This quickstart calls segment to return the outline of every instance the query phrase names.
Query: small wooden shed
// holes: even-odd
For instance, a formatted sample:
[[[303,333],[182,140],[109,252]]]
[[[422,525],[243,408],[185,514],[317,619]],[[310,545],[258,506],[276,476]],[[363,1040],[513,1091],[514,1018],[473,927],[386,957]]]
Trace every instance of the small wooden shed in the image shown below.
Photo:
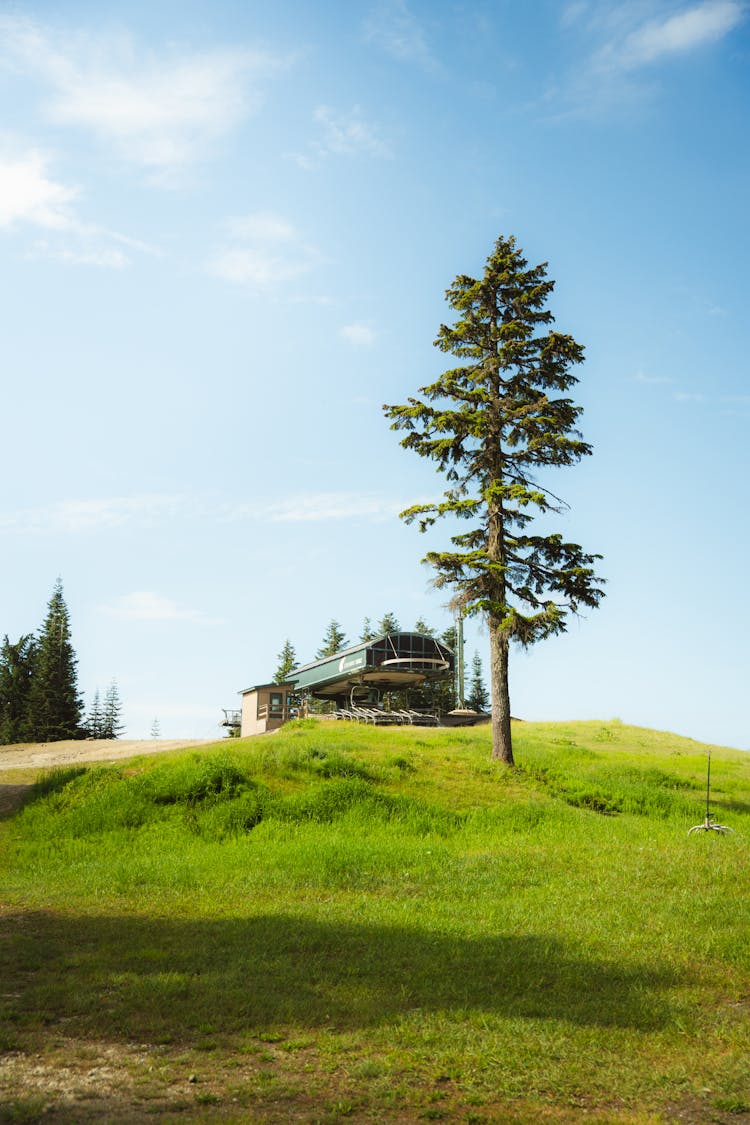
[[[293,696],[294,684],[286,683],[271,683],[250,687],[242,692],[241,722],[240,737],[264,733],[278,728],[295,716],[292,700]]]

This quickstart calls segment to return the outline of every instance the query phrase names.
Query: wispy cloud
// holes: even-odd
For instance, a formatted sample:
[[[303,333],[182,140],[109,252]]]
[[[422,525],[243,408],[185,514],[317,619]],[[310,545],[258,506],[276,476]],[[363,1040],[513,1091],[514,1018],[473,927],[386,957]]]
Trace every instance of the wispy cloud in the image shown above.
[[[26,256],[50,258],[69,264],[95,266],[120,269],[129,264],[131,259],[123,248],[140,253],[159,254],[156,249],[139,240],[94,224],[82,221],[75,205],[81,203],[82,193],[79,188],[62,182],[52,170],[54,160],[50,154],[6,141],[0,153],[0,229],[9,232],[30,228],[45,232],[46,238],[36,241]]]
[[[111,617],[132,621],[165,622],[185,621],[209,623],[218,623],[219,619],[213,618],[203,611],[185,607],[172,599],[151,591],[136,591],[117,598],[109,604],[100,607],[100,611]]]
[[[683,405],[705,405],[711,408],[723,408],[723,413],[737,413],[740,407],[739,413],[744,413],[744,408],[750,407],[750,394],[719,394],[713,393],[709,395],[701,391],[674,389],[668,395],[670,401]],[[670,377],[650,377],[639,372],[634,377],[634,381],[649,385],[672,385],[677,381]]]
[[[405,63],[415,64],[426,70],[435,71],[441,68],[431,49],[423,26],[408,6],[405,0],[383,0],[373,8],[365,19],[364,28],[365,39],[394,58]]]
[[[618,44],[610,43],[603,48],[598,60],[600,65],[629,70],[655,63],[665,58],[685,53],[719,41],[737,26],[744,18],[745,4],[735,0],[704,0],[706,1],[661,18],[652,19],[637,27]]]
[[[320,131],[318,136],[310,144],[306,152],[294,155],[295,160],[301,168],[312,168],[331,156],[368,157],[386,158],[392,155],[390,148],[381,136],[379,127],[365,118],[362,109],[357,105],[344,113],[327,106],[321,105],[314,110],[313,118]]]
[[[194,51],[166,49],[159,54],[141,47],[128,34],[108,38],[82,34],[65,38],[32,21],[6,16],[0,22],[3,44],[2,51],[6,64],[34,75],[48,89],[42,107],[47,119],[58,124],[88,129],[108,145],[113,145],[121,158],[138,163],[160,177],[202,157],[207,146],[258,109],[262,101],[261,85],[271,73],[284,65],[283,60],[266,52],[236,47]]]
[[[373,328],[365,323],[354,323],[343,326],[339,329],[339,335],[351,344],[358,347],[371,347],[374,343],[376,339],[376,334]]]
[[[351,492],[323,492],[297,495],[267,506],[246,509],[247,516],[276,523],[305,523],[347,520],[374,521],[378,522],[392,518],[407,506],[402,499],[396,500],[376,495]]]
[[[296,232],[294,227],[288,219],[276,213],[268,211],[260,211],[241,217],[230,219],[227,224],[227,228],[231,234],[238,238],[268,242],[293,242],[296,237]]]
[[[563,27],[568,27],[574,25],[588,14],[589,4],[586,0],[574,0],[563,7],[560,19]]]
[[[53,505],[0,514],[0,531],[7,533],[41,535],[82,535],[102,533],[123,528],[147,527],[181,521],[221,524],[252,521],[259,523],[304,523],[340,520],[379,521],[393,517],[413,501],[376,494],[347,491],[295,493],[270,504],[250,504],[245,501],[214,495],[147,494],[104,498],[88,498],[63,501]]]
[[[297,279],[310,271],[321,257],[316,249],[305,242],[286,218],[271,212],[259,212],[232,219],[225,225],[231,242],[216,253],[208,264],[209,272],[227,281],[262,290],[268,290]]]
[[[633,376],[634,381],[640,383],[648,385],[666,385],[674,383],[674,379],[670,376],[658,375],[652,375],[639,371]]]
[[[0,226],[5,228],[24,223],[50,230],[69,230],[77,224],[71,208],[72,203],[79,195],[79,190],[54,179],[49,169],[50,157],[36,149],[18,153],[0,153]]]
[[[675,3],[662,0],[622,0],[592,3],[582,1],[566,5],[561,15],[561,31],[572,45],[574,37],[579,40],[574,67],[548,90],[544,101],[555,117],[588,116],[627,112],[655,94],[663,74],[658,64],[684,57],[722,41],[745,20],[748,5],[745,0],[705,0],[696,4]]]
[[[330,107],[321,105],[314,111],[314,119],[321,127],[323,131],[321,146],[327,152],[340,155],[352,155],[361,154],[375,156],[390,156],[390,150],[380,136],[378,127],[364,118],[361,108],[356,105],[346,113],[338,113]]]
[[[87,250],[83,249],[72,249],[64,247],[56,247],[48,242],[37,241],[26,255],[28,259],[43,258],[67,264],[119,270],[128,266],[132,260],[119,249],[103,248]]]
[[[214,257],[209,266],[210,272],[227,281],[260,289],[268,289],[296,279],[308,272],[311,267],[310,262],[300,259],[286,258],[278,254],[272,254],[258,247],[242,246],[223,250]]]
[[[155,494],[147,494],[128,497],[98,498],[67,500],[47,507],[31,508],[0,516],[0,528],[8,532],[44,534],[78,534],[113,529],[132,523],[148,524],[185,511],[188,501],[184,497]]]

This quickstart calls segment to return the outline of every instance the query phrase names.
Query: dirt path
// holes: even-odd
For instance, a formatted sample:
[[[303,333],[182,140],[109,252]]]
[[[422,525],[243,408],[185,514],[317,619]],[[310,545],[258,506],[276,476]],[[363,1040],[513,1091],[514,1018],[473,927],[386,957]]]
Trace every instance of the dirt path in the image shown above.
[[[207,745],[216,740],[75,740],[44,744],[26,744],[0,748],[0,771],[27,770],[39,770],[104,761],[115,761],[140,755],[162,753],[171,750]],[[0,782],[0,821],[9,818],[21,807],[31,788],[31,782],[19,783]]]
[[[26,744],[0,748],[0,770],[29,769],[46,769],[63,766],[83,764],[98,761],[114,761],[139,755],[152,754],[210,744],[218,740],[132,740],[128,739],[102,740],[75,740],[41,744]]]

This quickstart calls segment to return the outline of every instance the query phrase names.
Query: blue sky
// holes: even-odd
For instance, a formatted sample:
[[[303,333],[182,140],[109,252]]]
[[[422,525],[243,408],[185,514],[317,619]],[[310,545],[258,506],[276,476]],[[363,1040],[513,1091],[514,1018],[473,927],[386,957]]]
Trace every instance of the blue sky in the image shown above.
[[[568,634],[514,655],[511,684],[513,714],[530,719],[613,718],[748,748],[747,486],[750,391],[746,377],[749,9],[741,0],[494,3],[375,0],[371,3],[99,2],[4,4],[0,10],[0,248],[3,465],[0,493],[0,631],[14,639],[40,625],[57,575],[63,582],[86,701],[117,678],[129,737],[147,737],[156,717],[165,737],[211,737],[238,690],[271,677],[287,636],[303,661],[312,658],[332,617],[356,640],[364,617],[394,612],[406,628],[421,616],[439,630],[451,621],[419,558],[447,540],[447,526],[426,537],[398,522],[399,509],[441,491],[431,467],[400,448],[380,412],[433,378],[446,363],[431,343],[447,311],[443,292],[457,273],[479,274],[498,234],[514,234],[532,263],[548,260],[557,326],[587,347],[577,394],[594,457],[557,475],[554,487],[572,506],[558,529],[603,556],[608,595],[601,609],[571,624]],[[488,638],[476,622],[467,628],[467,652],[487,658]]]

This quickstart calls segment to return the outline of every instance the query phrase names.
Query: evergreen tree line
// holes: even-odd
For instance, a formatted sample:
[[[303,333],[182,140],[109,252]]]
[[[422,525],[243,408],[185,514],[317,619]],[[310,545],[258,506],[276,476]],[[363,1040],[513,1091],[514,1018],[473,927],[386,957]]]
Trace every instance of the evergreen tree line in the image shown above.
[[[316,653],[315,660],[334,655],[352,644],[369,641],[386,633],[401,631],[401,626],[394,613],[388,612],[373,624],[372,618],[365,617],[358,641],[349,641],[339,622],[332,618],[324,634],[321,646]],[[407,692],[394,693],[394,706],[412,706],[419,709],[447,712],[456,707],[455,687],[451,679],[426,683]],[[472,662],[472,673],[465,702],[468,707],[478,712],[485,712],[489,704],[489,694],[484,682],[482,663],[479,653],[475,651]],[[274,677],[274,683],[285,683],[299,665],[295,648],[288,637],[277,657],[278,664]],[[433,629],[420,617],[414,625],[414,631],[434,637],[455,652],[458,644],[457,629],[452,625],[440,633]]]
[[[97,689],[89,716],[84,717],[84,703],[77,684],[77,658],[72,644],[69,615],[61,583],[58,578],[48,605],[46,618],[36,633],[23,634],[14,644],[5,634],[0,651],[0,745],[28,742],[48,742],[89,737],[117,738],[125,731],[121,719],[121,703],[116,682],[112,681],[102,700]]]

